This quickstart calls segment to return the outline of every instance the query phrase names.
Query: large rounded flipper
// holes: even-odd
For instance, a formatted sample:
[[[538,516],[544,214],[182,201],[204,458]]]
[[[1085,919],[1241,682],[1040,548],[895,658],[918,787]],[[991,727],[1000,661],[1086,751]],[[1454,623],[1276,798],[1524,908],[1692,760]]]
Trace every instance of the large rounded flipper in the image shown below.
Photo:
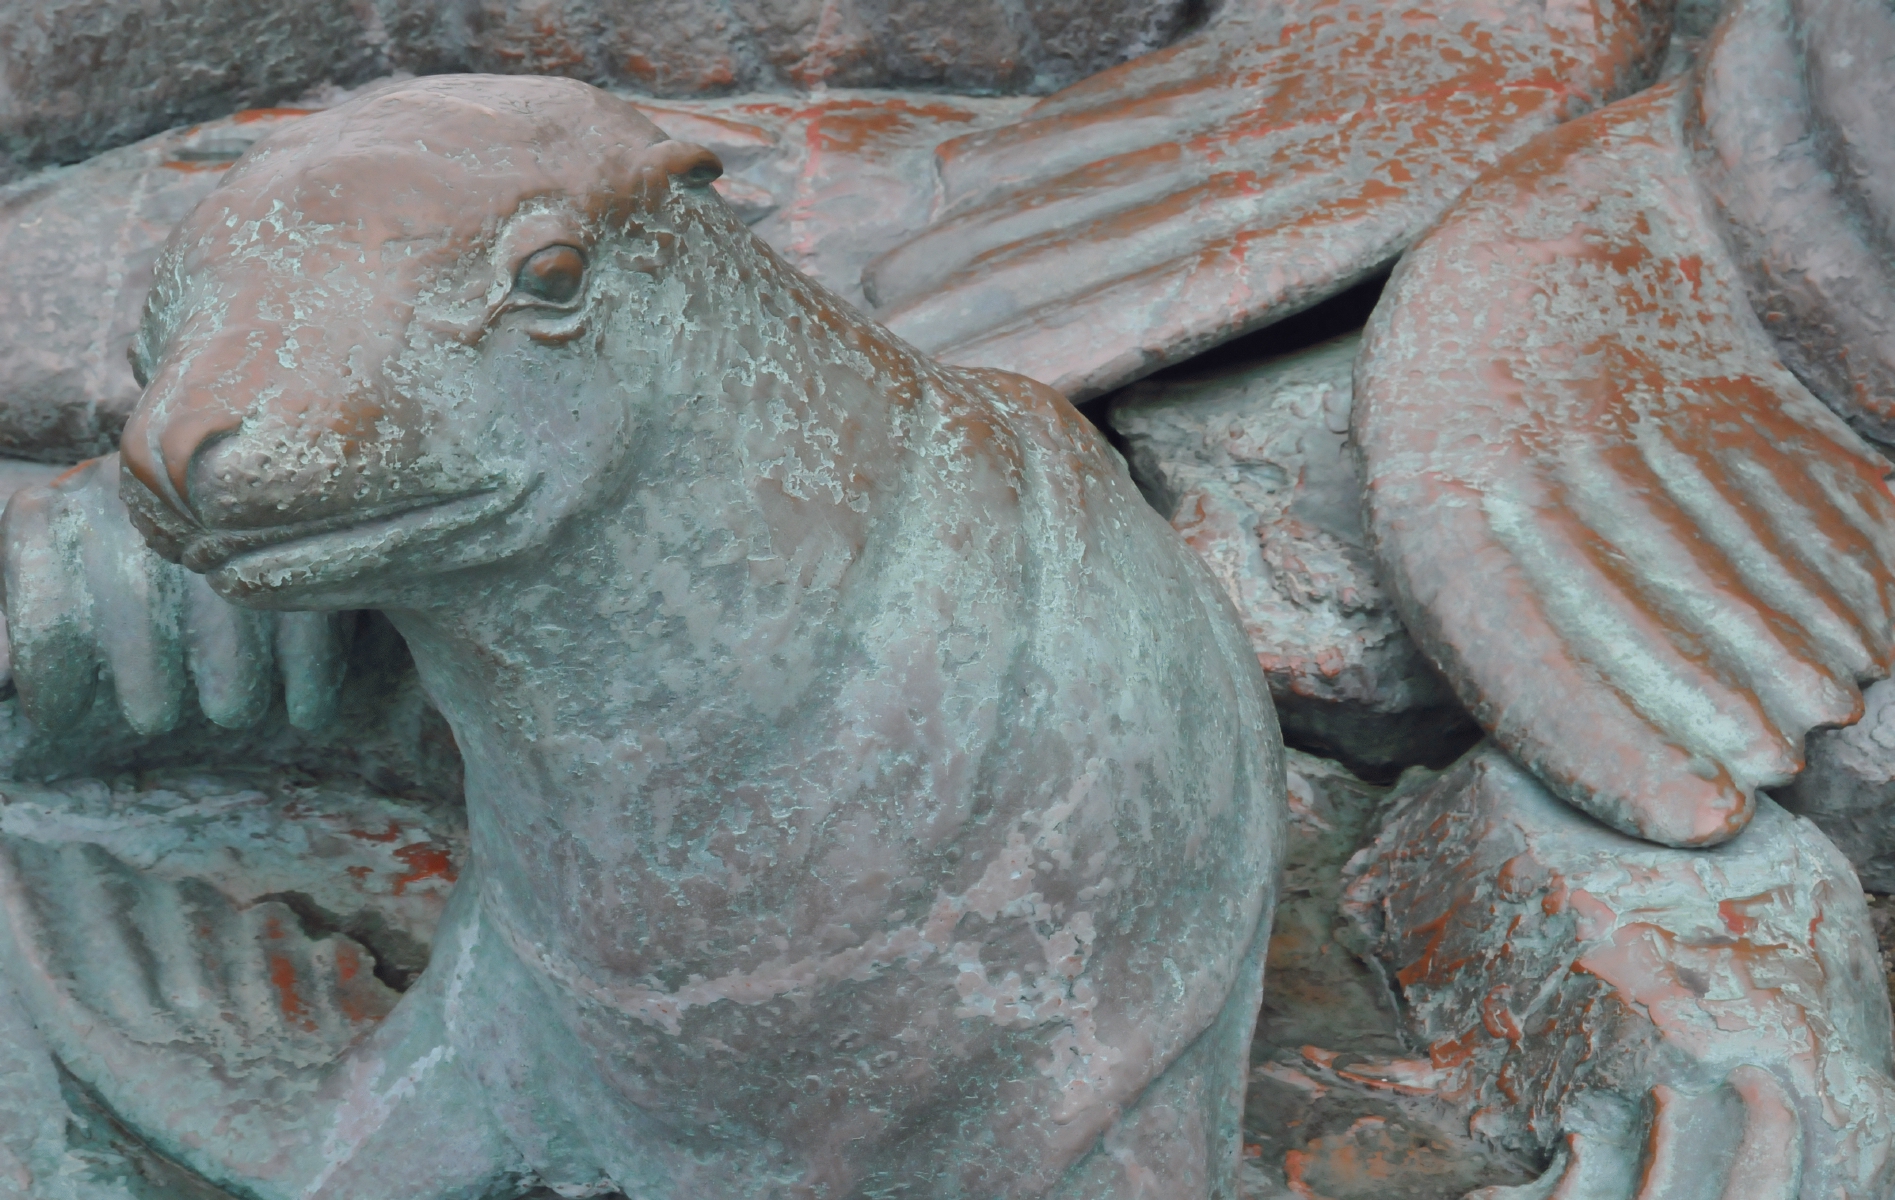
[[[1559,795],[1627,833],[1678,846],[1718,843],[1745,826],[1758,788],[1785,783],[1801,766],[1804,734],[1860,716],[1859,682],[1886,674],[1895,648],[1895,503],[1883,481],[1890,467],[1787,371],[1755,317],[1687,168],[1676,88],[1668,85],[1547,134],[1493,171],[1405,260],[1371,323],[1358,365],[1354,427],[1365,469],[1371,535],[1408,629],[1496,740]]]
[[[1075,398],[1086,398],[1300,310],[1373,274],[1405,249],[1485,167],[1533,135],[1649,80],[1670,28],[1670,5],[1589,0],[1565,10],[1530,4],[1398,4],[1305,0],[1283,5],[1248,1],[1226,5],[1211,28],[1169,49],[1099,75],[1049,98],[1017,122],[945,142],[938,151],[942,204],[931,226],[870,264],[863,283],[889,328],[949,362],[1004,368],[1041,379]]]

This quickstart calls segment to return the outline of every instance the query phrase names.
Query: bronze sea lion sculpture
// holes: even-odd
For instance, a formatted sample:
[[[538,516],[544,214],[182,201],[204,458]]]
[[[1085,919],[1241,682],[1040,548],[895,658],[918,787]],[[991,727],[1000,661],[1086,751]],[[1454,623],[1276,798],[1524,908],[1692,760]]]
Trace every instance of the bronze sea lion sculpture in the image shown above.
[[[224,1187],[267,1198],[513,1197],[524,1187],[635,1197],[1228,1197],[1277,865],[1284,768],[1263,676],[1216,582],[1134,490],[1116,456],[1055,392],[1016,375],[939,367],[788,268],[706,187],[721,168],[709,151],[668,140],[626,103],[572,81],[451,75],[399,84],[299,122],[255,147],[171,239],[134,353],[147,390],[122,442],[124,498],[153,545],[241,605],[282,609],[382,608],[401,629],[465,756],[471,850],[426,971],[388,1015],[332,1062],[230,1057],[212,1035],[140,1042],[71,979],[35,969],[29,921],[9,925],[9,979],[64,1067],[152,1146]]]

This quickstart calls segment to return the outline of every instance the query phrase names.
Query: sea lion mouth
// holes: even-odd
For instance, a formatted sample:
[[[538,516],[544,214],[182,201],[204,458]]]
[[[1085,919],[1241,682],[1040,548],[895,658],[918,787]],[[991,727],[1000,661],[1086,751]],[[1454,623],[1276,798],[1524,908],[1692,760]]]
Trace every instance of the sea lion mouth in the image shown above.
[[[516,505],[530,488],[507,494],[494,485],[447,494],[413,498],[331,516],[253,530],[201,530],[184,537],[180,558],[181,564],[191,571],[208,574],[246,557],[336,535],[352,535],[347,540],[365,545],[385,542],[405,529],[437,532],[478,522]],[[404,520],[418,514],[429,514],[418,521]]]

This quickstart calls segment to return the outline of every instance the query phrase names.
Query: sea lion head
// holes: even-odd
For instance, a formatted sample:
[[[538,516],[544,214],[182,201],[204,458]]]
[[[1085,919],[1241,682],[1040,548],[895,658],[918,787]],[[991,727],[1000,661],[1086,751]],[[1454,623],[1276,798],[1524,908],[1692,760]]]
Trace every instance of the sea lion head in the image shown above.
[[[696,230],[748,237],[708,186],[722,168],[708,149],[671,141],[628,103],[576,81],[534,77],[442,76],[397,83],[301,121],[255,146],[176,231],[164,252],[131,357],[146,391],[122,438],[123,496],[157,551],[206,575],[229,598],[267,607],[319,607],[385,600],[392,581],[488,564],[545,541],[548,531],[621,475],[640,397],[661,392],[669,355],[704,302],[667,271]]]

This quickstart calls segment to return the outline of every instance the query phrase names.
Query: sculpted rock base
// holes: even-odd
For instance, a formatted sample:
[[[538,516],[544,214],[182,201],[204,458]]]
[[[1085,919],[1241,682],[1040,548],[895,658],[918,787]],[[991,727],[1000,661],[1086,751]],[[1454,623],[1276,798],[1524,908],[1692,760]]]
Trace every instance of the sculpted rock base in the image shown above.
[[[1364,783],[1333,763],[1291,751],[1288,760],[1290,814],[1283,885],[1273,931],[1245,1114],[1246,1200],[1455,1200],[1483,1185],[1524,1183],[1539,1173],[1536,1158],[1484,1142],[1468,1131],[1466,1113],[1439,1096],[1411,1087],[1391,1086],[1373,1065],[1408,1056],[1402,1018],[1360,932],[1341,907],[1346,864],[1375,834],[1389,795],[1386,789]]]
[[[1286,733],[1293,741],[1375,774],[1425,760],[1441,765],[1476,734],[1453,695],[1410,640],[1378,580],[1362,523],[1361,483],[1347,439],[1357,335],[1347,335],[1307,350],[1200,379],[1146,380],[1113,396],[1104,418],[1123,443],[1135,481],[1209,565],[1228,591],[1264,668]]]
[[[1820,826],[1851,861],[1867,890],[1884,894],[1895,892],[1895,681],[1882,681],[1863,689],[1865,712],[1860,722],[1840,729],[1812,732],[1806,746],[1807,766],[1790,785],[1774,793],[1783,805]]]
[[[1409,1037],[1428,1057],[1381,1067],[1385,1083],[1435,1094],[1460,1106],[1474,1131],[1498,1144],[1556,1159],[1540,1185],[1487,1197],[1529,1200],[1571,1195],[1658,1200],[1740,1195],[1757,1200],[1884,1197],[1895,1180],[1895,1084],[1889,1001],[1862,892],[1844,858],[1813,825],[1764,800],[1745,834],[1712,851],[1675,850],[1634,841],[1563,805],[1497,750],[1484,746],[1448,772],[1403,788],[1374,843],[1353,862],[1349,900],[1401,1000]]]
[[[0,161],[27,167],[77,160],[183,122],[216,118],[237,108],[284,103],[324,84],[350,86],[397,71],[425,74],[470,70],[562,75],[662,95],[841,86],[942,86],[973,92],[1049,91],[1170,42],[1192,24],[1196,6],[1185,0],[846,0],[741,0],[709,10],[689,0],[554,0],[482,0],[454,5],[418,0],[296,4],[281,0],[204,0],[190,5],[156,6],[136,0],[55,0],[0,13],[0,42],[7,46],[0,113]]]

